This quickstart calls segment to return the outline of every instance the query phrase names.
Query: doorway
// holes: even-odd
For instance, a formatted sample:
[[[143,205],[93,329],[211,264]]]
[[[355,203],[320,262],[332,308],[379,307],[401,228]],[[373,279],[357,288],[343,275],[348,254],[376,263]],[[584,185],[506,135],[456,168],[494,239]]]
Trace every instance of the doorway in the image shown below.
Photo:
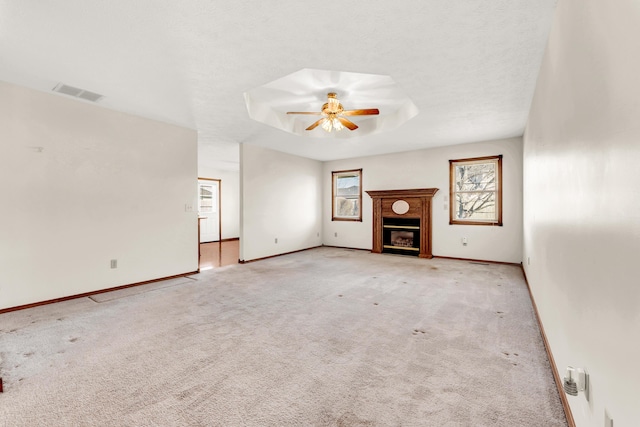
[[[221,202],[220,191],[221,180],[217,179],[203,178],[198,178],[198,215],[200,226],[199,242],[204,243],[221,241],[221,225],[220,206]]]
[[[200,250],[199,271],[209,270],[215,268],[239,263],[239,239],[234,239],[217,242],[200,244]]]

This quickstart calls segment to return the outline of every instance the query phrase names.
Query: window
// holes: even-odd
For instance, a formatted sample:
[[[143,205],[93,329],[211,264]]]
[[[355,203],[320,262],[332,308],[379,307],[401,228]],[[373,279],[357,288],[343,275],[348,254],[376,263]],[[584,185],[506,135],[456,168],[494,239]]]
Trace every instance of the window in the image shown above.
[[[214,190],[212,185],[199,183],[199,207],[198,209],[199,213],[215,213],[215,207]]]
[[[362,169],[357,170],[337,171],[332,172],[332,220],[343,221],[362,221],[361,203],[362,197],[361,179],[362,175]]]
[[[496,156],[454,160],[450,160],[450,224],[497,225],[502,227],[502,155]]]

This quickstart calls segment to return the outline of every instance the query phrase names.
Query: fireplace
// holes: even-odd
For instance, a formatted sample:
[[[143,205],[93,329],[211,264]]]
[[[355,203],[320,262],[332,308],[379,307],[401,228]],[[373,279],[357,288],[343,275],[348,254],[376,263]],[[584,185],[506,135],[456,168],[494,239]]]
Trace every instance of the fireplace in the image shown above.
[[[396,190],[366,191],[373,198],[373,238],[372,253],[391,253],[416,256],[426,258],[432,258],[431,241],[431,201],[438,189],[434,188],[426,189]]]

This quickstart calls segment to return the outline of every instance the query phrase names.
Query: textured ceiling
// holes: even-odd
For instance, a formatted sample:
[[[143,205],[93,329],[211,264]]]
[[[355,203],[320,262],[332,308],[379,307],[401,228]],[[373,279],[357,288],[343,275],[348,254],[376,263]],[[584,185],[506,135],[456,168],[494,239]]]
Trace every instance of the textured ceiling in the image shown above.
[[[239,2],[212,0],[67,0],[51,2],[36,0],[0,0],[0,80],[48,91],[60,82],[105,95],[99,105],[197,129],[199,136],[199,163],[212,167],[237,170],[239,143],[255,144],[316,159],[326,160],[401,151],[522,135],[551,22],[556,0],[412,0],[397,2],[366,0],[309,2],[297,0]],[[290,134],[249,119],[242,93],[305,68],[388,75],[411,97],[420,114],[392,131],[348,139],[312,138]]]

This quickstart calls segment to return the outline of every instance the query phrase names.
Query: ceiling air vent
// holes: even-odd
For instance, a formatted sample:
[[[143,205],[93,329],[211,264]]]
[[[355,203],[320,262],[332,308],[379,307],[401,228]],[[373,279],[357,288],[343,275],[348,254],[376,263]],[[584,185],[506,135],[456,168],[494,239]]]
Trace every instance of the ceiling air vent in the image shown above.
[[[103,95],[92,92],[60,83],[52,89],[56,92],[93,102],[97,102],[103,98]]]

